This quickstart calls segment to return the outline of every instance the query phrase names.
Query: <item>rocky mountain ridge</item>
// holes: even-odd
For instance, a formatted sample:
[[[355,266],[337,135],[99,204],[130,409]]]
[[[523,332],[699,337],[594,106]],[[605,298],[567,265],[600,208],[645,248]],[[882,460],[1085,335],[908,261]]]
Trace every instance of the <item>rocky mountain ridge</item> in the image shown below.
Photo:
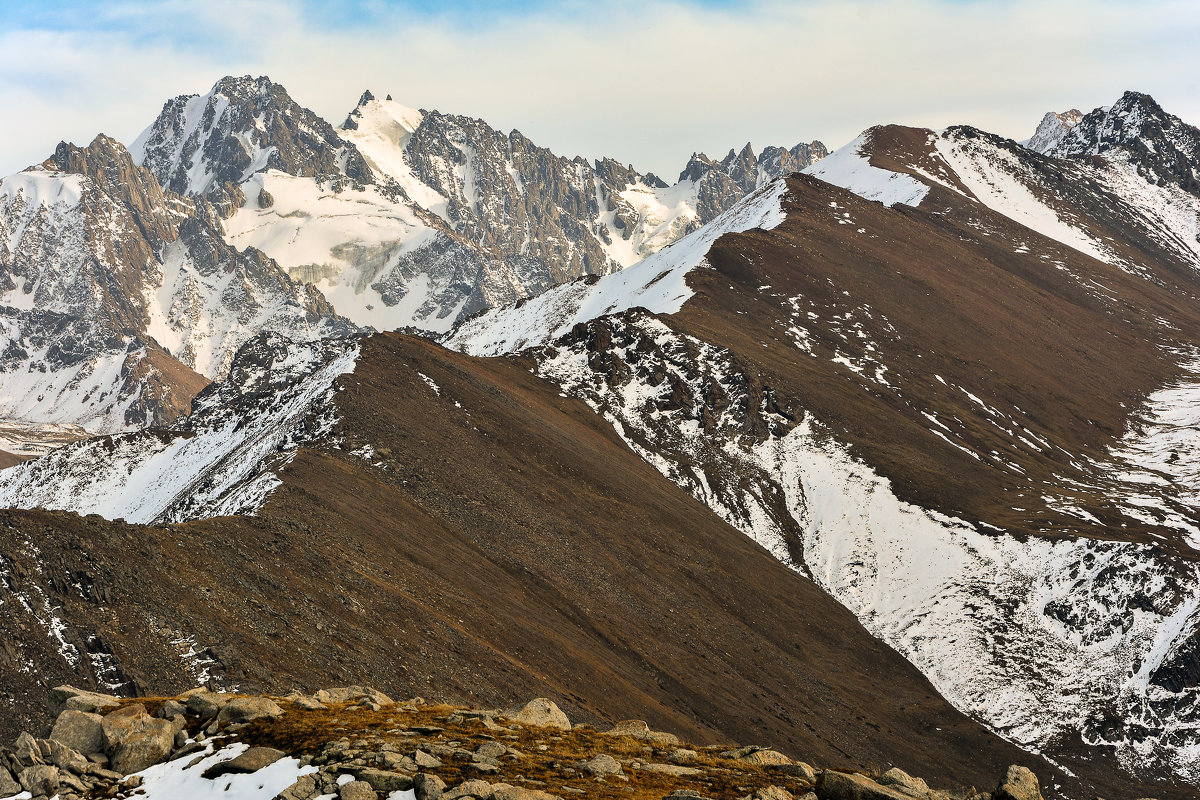
[[[135,144],[134,153],[165,184],[196,195],[239,187],[246,204],[226,225],[229,242],[254,246],[283,263],[293,277],[317,284],[341,314],[383,330],[414,326],[444,332],[457,320],[486,308],[514,302],[576,277],[604,274],[627,267],[709,221],[746,193],[774,177],[807,165],[827,152],[818,141],[785,149],[772,146],[756,157],[750,145],[718,162],[696,154],[674,186],[609,159],[564,158],[534,144],[517,130],[504,135],[480,119],[408,108],[365,92],[337,132],[294,103],[283,88],[266,78],[222,78],[207,95],[175,98]],[[369,225],[346,225],[346,215],[366,216]]]

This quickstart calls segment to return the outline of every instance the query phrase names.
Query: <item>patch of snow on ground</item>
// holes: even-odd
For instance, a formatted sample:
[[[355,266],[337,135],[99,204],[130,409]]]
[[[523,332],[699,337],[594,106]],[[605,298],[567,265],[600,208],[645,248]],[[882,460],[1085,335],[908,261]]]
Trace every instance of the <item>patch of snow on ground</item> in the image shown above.
[[[1025,168],[1018,156],[978,138],[971,139],[944,135],[936,139],[937,152],[954,170],[962,182],[981,204],[1036,232],[1104,262],[1116,264],[1116,259],[1111,250],[1074,225],[1030,191],[1022,172]]]
[[[877,201],[889,207],[898,204],[918,206],[929,190],[928,186],[909,175],[889,171],[872,166],[863,150],[870,150],[870,131],[801,171],[827,182],[846,189],[866,199]]]
[[[147,800],[254,800],[269,800],[290,786],[302,776],[318,772],[315,766],[301,766],[299,760],[293,757],[285,757],[255,772],[246,774],[227,774],[215,779],[202,778],[202,774],[210,767],[236,757],[250,747],[244,743],[235,743],[214,749],[210,743],[202,759],[193,764],[193,759],[178,759],[153,766],[136,774],[142,777],[143,783],[139,795]]]

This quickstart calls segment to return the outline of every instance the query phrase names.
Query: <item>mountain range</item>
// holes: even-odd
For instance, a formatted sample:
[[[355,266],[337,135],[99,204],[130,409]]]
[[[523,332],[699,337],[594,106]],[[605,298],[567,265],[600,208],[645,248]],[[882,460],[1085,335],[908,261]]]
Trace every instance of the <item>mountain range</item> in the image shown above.
[[[1046,797],[1192,797],[1200,785],[1200,449],[1200,132],[1135,91],[1096,111],[1048,113],[1024,144],[971,128],[874,127],[830,154],[820,143],[692,158],[674,185],[608,160],[565,159],[473,119],[410,109],[366,93],[338,129],[301,107],[269,79],[224,78],[206,95],[175,98],[129,149],[104,136],[0,182],[0,313],[6,318],[0,415],[20,437],[67,429],[82,439],[0,472],[0,576],[1,672],[15,731],[37,721],[43,687],[69,680],[124,694],[176,693],[199,681],[232,690],[271,691],[349,681],[478,704],[552,695],[575,717],[611,721],[634,715],[705,741],[764,738],[825,763],[894,764],[963,786],[1023,760],[1050,779]]]

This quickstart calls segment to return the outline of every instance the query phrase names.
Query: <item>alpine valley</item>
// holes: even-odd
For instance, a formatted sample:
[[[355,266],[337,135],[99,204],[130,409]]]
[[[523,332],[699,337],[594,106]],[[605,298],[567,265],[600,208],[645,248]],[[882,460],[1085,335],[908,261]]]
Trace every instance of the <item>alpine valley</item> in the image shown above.
[[[588,732],[525,741],[529,700],[636,741],[613,760],[631,797],[663,796],[662,774],[693,780],[670,796],[782,800],[810,787],[817,798],[1193,798],[1200,795],[1200,130],[1128,91],[1113,106],[1031,117],[1031,139],[1020,143],[962,125],[939,131],[882,124],[831,153],[819,142],[693,155],[674,183],[608,159],[566,158],[486,123],[364,94],[336,128],[266,78],[224,77],[205,95],[175,97],[128,146],[102,134],[84,148],[63,142],[46,161],[0,181],[0,740],[63,717],[37,755],[26,734],[0,771],[64,768],[52,747],[68,714],[93,715],[107,745],[88,756],[110,784],[54,784],[64,799],[152,789],[188,754],[265,745],[333,776],[281,797],[435,797],[415,770],[438,768],[349,739],[383,734],[386,694],[449,703],[403,734],[479,764],[460,746],[467,721],[540,752],[585,748],[515,777],[526,794],[462,784],[445,797],[622,796]],[[110,718],[178,712],[172,748],[130,784],[116,767],[134,763]],[[410,782],[374,784],[351,754],[369,752]],[[99,716],[107,705],[61,683],[119,697],[160,698]],[[654,765],[665,729],[698,744]],[[280,712],[234,720],[222,703]],[[355,695],[315,689],[349,684],[378,687]]]

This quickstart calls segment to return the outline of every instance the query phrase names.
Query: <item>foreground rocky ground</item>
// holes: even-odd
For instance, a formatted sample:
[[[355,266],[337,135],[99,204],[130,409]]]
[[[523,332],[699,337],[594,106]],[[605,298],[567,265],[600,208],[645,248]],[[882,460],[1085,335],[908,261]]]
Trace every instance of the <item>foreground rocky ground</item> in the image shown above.
[[[670,733],[651,730],[643,721],[626,721],[604,731],[572,723],[554,703],[542,698],[510,711],[476,710],[413,699],[398,703],[372,688],[352,687],[275,697],[213,693],[199,688],[174,698],[122,699],[61,686],[52,695],[55,724],[44,739],[22,732],[11,749],[0,752],[0,796],[68,800],[105,797],[186,798],[215,796],[288,800],[461,800],[565,800],[569,798],[819,800],[1042,800],[1037,778],[1025,767],[1013,765],[990,793],[971,787],[937,790],[895,767],[877,775],[815,767],[766,746],[689,746]]]

